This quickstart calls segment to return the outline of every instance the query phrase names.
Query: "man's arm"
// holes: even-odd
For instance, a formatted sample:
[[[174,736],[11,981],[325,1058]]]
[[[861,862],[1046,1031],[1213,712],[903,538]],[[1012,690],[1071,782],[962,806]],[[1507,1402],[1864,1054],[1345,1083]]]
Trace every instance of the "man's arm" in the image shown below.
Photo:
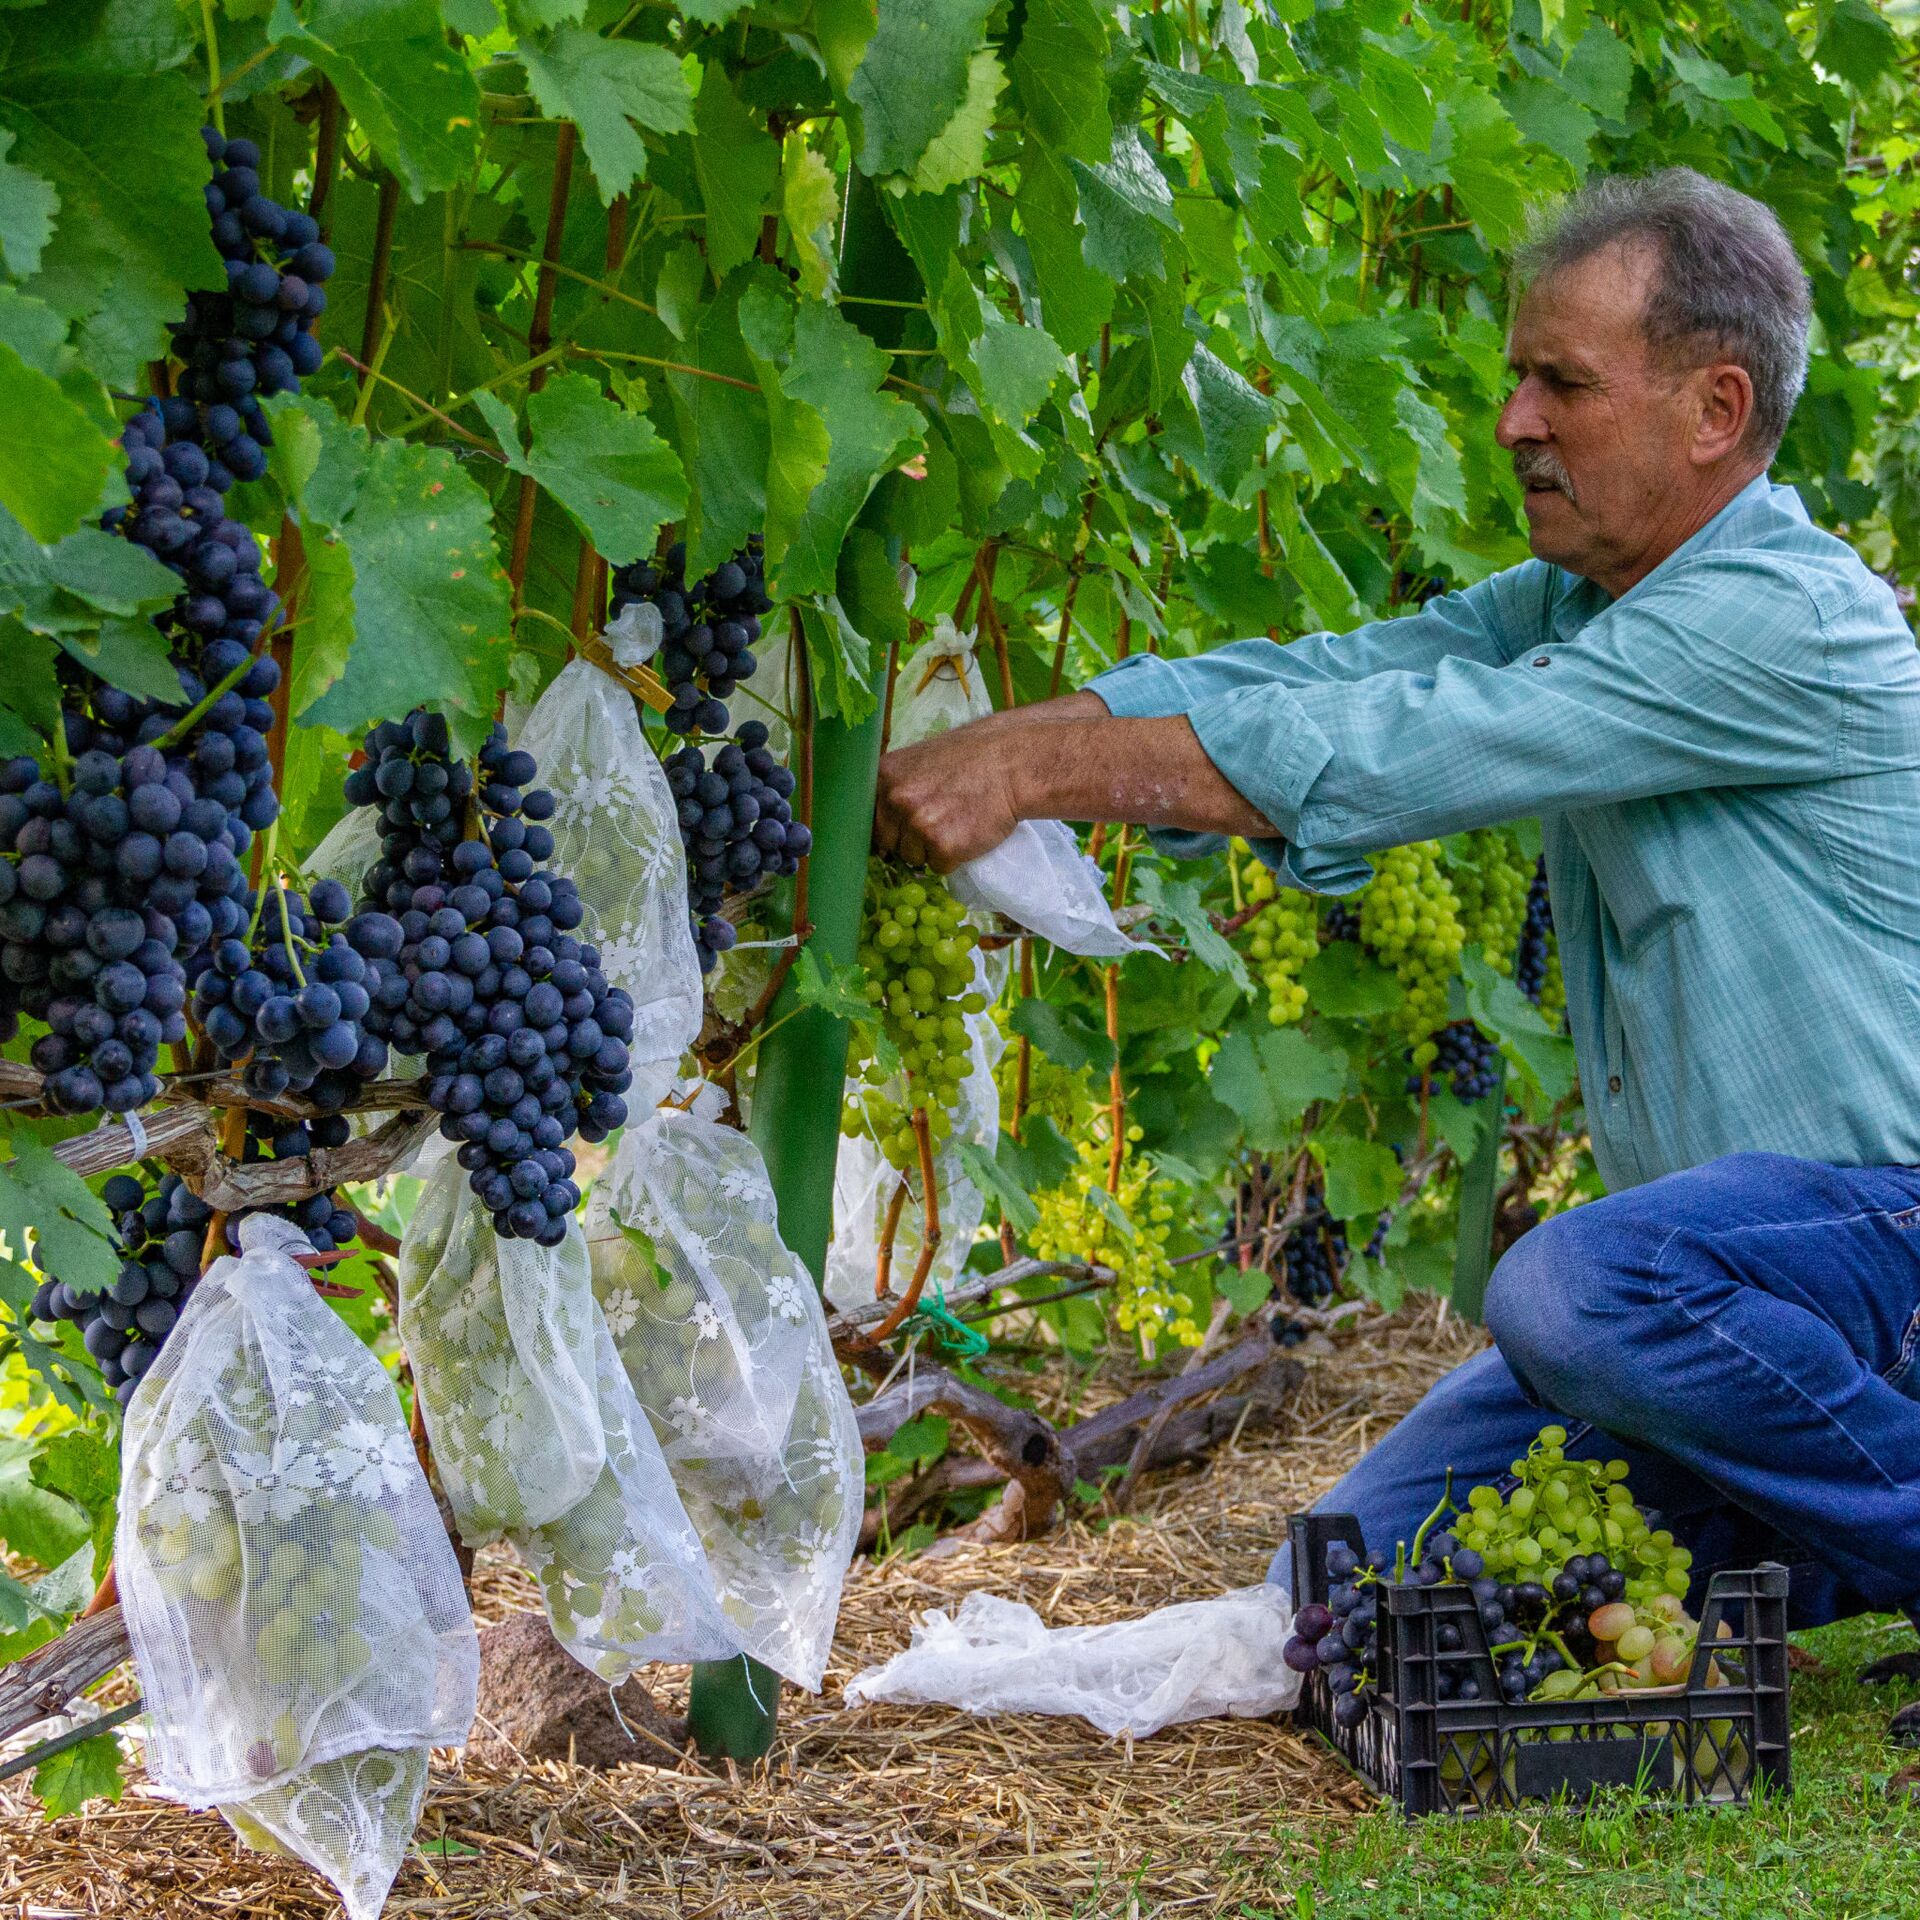
[[[1843,693],[1827,676],[1815,614],[1798,585],[1732,558],[1697,564],[1601,613],[1572,643],[1537,642],[1509,665],[1449,657],[1434,673],[1380,672],[1358,682],[1246,687],[1201,703],[1183,718],[1102,717],[1083,706],[1071,727],[1040,718],[976,738],[970,727],[935,739],[884,762],[879,842],[944,870],[997,844],[1020,818],[1100,819],[1283,841],[1292,881],[1336,891],[1364,880],[1366,852],[1503,820],[1708,786],[1788,782],[1830,775],[1845,738]]]

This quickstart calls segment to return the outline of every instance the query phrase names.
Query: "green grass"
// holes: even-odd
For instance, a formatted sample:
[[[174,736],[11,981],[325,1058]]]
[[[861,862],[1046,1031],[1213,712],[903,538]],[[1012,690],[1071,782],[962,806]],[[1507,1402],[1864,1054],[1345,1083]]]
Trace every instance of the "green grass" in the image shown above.
[[[1884,1729],[1895,1707],[1916,1696],[1914,1685],[1861,1688],[1852,1677],[1865,1661],[1912,1643],[1904,1623],[1862,1619],[1794,1637],[1826,1664],[1825,1676],[1795,1675],[1792,1684],[1792,1794],[1749,1810],[1656,1813],[1624,1807],[1471,1820],[1436,1818],[1410,1823],[1384,1808],[1334,1842],[1303,1824],[1277,1824],[1270,1904],[1248,1902],[1237,1909],[1243,1920],[1604,1920],[1910,1920],[1920,1915],[1920,1803],[1887,1796],[1887,1777],[1920,1756],[1887,1743]]]

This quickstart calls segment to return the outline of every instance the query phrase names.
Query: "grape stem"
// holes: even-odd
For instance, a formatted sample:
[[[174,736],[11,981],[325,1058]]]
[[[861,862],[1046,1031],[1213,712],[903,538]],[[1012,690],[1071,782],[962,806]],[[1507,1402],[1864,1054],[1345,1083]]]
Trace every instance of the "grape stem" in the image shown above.
[[[206,44],[210,112],[215,129],[224,139],[225,133],[223,92],[213,0],[201,0],[201,12]]]
[[[876,1343],[890,1336],[917,1308],[941,1240],[937,1178],[933,1164],[930,1125],[926,1108],[921,1104],[912,1109],[911,1124],[918,1150],[923,1193],[924,1219],[920,1254],[910,1283],[891,1313],[874,1330],[871,1337]]]
[[[259,656],[256,652],[251,652],[213,686],[187,712],[151,744],[161,750],[178,743],[199,721],[217,700],[233,689],[252,667]]]
[[[259,872],[263,874],[273,871],[280,820],[280,816],[277,812],[275,818],[269,825],[267,840]],[[247,942],[250,949],[257,935],[266,900],[266,889],[257,891],[252,915],[248,925]]]
[[[1417,1566],[1421,1557],[1424,1543],[1429,1533],[1442,1516],[1454,1508],[1451,1492],[1453,1468],[1447,1467],[1442,1494],[1438,1502],[1417,1531],[1412,1546],[1412,1558]],[[1404,1577],[1404,1568],[1407,1552],[1404,1541],[1399,1545],[1396,1569],[1396,1581]]]
[[[303,989],[308,983],[296,950],[296,943],[291,930],[287,896],[284,880],[276,877],[275,888],[277,895],[285,948],[296,979]]]

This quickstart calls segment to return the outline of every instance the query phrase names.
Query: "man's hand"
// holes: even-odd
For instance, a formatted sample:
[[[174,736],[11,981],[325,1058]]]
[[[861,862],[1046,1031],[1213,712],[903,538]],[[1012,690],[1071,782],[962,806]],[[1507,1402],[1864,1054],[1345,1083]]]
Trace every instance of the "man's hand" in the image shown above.
[[[1214,768],[1185,718],[1114,719],[1096,694],[1083,693],[991,716],[883,757],[879,774],[874,835],[875,849],[943,873],[998,846],[1022,819],[1098,820],[1268,838],[1276,831]]]

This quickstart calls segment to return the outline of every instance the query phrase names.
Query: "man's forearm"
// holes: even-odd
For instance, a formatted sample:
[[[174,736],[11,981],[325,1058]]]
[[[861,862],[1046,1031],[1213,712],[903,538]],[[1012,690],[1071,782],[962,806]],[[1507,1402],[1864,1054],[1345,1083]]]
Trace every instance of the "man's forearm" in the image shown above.
[[[1263,838],[1274,835],[1274,825],[1255,810],[1214,766],[1185,717],[1125,718],[1110,715],[1094,695],[1082,696],[1097,703],[1098,713],[1075,716],[1079,724],[1048,738],[1043,748],[1023,753],[1013,769],[1014,804],[1021,817],[1103,821]]]

